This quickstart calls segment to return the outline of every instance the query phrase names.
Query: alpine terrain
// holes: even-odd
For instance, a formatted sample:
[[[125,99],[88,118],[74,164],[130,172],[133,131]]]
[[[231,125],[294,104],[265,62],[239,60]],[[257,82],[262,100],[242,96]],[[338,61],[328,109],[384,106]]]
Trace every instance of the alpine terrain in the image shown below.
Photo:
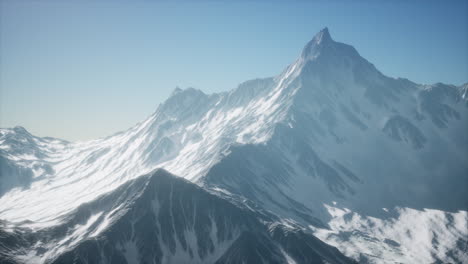
[[[271,78],[248,80],[229,92],[210,94],[192,88],[178,89],[146,119],[127,130],[105,138],[83,142],[73,142],[47,137],[36,137],[21,127],[0,129],[0,263],[468,263],[468,84],[457,86],[439,83],[430,85],[417,84],[406,79],[386,77],[349,45],[334,41],[325,27],[306,44],[299,57],[280,74]]]

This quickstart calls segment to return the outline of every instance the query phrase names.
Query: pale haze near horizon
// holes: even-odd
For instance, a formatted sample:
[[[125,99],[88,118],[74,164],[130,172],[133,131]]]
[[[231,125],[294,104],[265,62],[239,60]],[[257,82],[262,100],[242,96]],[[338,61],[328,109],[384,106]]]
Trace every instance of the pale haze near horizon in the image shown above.
[[[468,81],[468,2],[462,1],[441,2],[365,1],[360,3],[319,1],[314,3],[277,1],[272,3],[262,2],[215,3],[165,2],[73,2],[61,3],[57,1],[30,2],[2,1],[0,15],[0,127],[23,126],[34,135],[55,137],[71,140],[83,140],[103,137],[128,128],[150,115],[170,94],[176,86],[183,88],[194,87],[208,93],[230,90],[246,80],[277,75],[300,54],[301,49],[318,31],[327,25],[334,40],[352,45],[367,59],[387,76],[407,78],[418,83],[432,83],[441,82],[460,85]]]

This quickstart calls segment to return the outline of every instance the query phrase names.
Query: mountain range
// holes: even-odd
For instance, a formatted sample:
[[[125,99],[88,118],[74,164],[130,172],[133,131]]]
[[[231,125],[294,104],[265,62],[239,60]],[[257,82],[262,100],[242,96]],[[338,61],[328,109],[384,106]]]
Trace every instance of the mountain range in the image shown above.
[[[176,89],[149,117],[125,131],[100,139],[81,142],[70,142],[60,139],[34,136],[22,127],[0,129],[0,261],[7,263],[468,263],[468,84],[458,86],[439,83],[430,85],[418,84],[406,79],[387,77],[349,45],[334,41],[325,27],[305,46],[297,60],[276,77],[250,80],[227,92],[208,94],[194,88]]]

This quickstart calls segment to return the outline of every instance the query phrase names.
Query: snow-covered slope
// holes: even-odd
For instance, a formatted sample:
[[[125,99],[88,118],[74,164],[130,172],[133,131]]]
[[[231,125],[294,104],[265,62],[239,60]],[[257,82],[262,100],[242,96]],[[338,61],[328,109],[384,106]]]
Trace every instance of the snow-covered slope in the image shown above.
[[[404,79],[395,79],[384,76],[371,64],[364,59],[350,46],[333,41],[325,29],[309,43],[296,63],[300,72],[292,83],[298,88],[286,118],[276,125],[274,134],[265,144],[232,146],[225,158],[215,165],[201,181],[206,187],[218,189],[235,196],[242,196],[283,217],[292,219],[310,227],[312,232],[329,227],[341,236],[341,240],[335,239],[334,244],[345,253],[362,261],[398,261],[406,263],[434,261],[451,262],[465,262],[468,237],[467,226],[459,223],[467,222],[466,213],[468,206],[468,106],[461,87],[441,84],[419,85]],[[351,214],[346,214],[338,225],[332,225],[338,220],[330,210],[331,206],[337,210],[346,210],[362,217],[362,225],[350,223]],[[413,228],[414,224],[400,220],[416,216],[423,222],[429,222],[416,235],[400,231]],[[385,233],[377,236],[374,226],[366,226],[367,219],[377,219]],[[365,241],[351,247],[342,240]],[[423,242],[426,247],[414,247],[410,241]],[[398,241],[398,247],[389,248],[387,241]],[[435,214],[426,208],[439,210]],[[441,246],[439,241],[450,241]],[[449,219],[462,219],[458,223]],[[403,223],[402,228],[394,222]]]
[[[0,130],[0,218],[17,228],[26,228],[35,232],[63,225],[76,209],[116,190],[128,182],[157,168],[163,168],[176,175],[180,175],[229,201],[246,201],[255,204],[255,210],[265,210],[285,221],[300,225],[355,259],[380,262],[393,261],[462,261],[465,247],[452,241],[466,245],[467,238],[466,225],[468,206],[468,110],[467,85],[459,87],[444,84],[420,85],[407,80],[386,77],[349,45],[334,41],[325,27],[306,45],[298,59],[276,77],[247,81],[230,92],[208,95],[196,89],[177,89],[150,117],[126,131],[101,139],[85,142],[68,142],[56,139],[34,137],[21,127]],[[406,220],[413,216],[428,224],[424,226],[418,237],[425,246],[420,248],[410,245],[417,238],[402,231],[413,225]],[[358,228],[353,218],[364,222]],[[383,229],[376,232],[375,223]]]
[[[382,207],[408,206],[419,209],[426,207],[454,211],[468,208],[466,189],[468,185],[468,138],[466,133],[468,126],[468,110],[467,103],[458,87],[440,84],[428,86],[415,84],[407,80],[388,78],[376,70],[374,66],[359,56],[353,48],[344,44],[333,42],[325,30],[306,46],[302,56],[294,65],[301,65],[292,86],[297,91],[285,118],[275,125],[273,136],[263,144],[246,144],[232,146],[222,160],[212,167],[202,182],[209,185],[214,185],[264,203],[272,198],[278,203],[278,194],[283,195],[285,201],[292,198],[312,210],[322,210],[324,222],[328,220],[329,214],[322,205],[334,201],[354,210],[374,215],[382,214]],[[312,60],[308,60],[309,49],[315,52]],[[317,217],[322,215],[319,211],[313,215]],[[324,38],[322,34],[327,34],[327,43]]]
[[[332,218],[329,222],[329,229],[311,227],[315,235],[324,241],[339,248],[345,254],[361,262],[382,263],[468,263],[468,219],[467,211],[452,213],[431,209],[418,210],[409,208],[384,209],[390,214],[385,218],[379,218],[360,215],[345,208],[339,208],[332,205],[326,207]]]
[[[123,183],[158,167],[162,167],[177,175],[187,175],[186,179],[195,180],[204,175],[208,169],[218,161],[222,152],[235,142],[250,143],[265,142],[271,135],[275,123],[283,118],[288,106],[277,101],[288,99],[282,90],[286,77],[278,80],[266,79],[250,81],[240,85],[237,90],[219,95],[206,95],[200,91],[191,88],[182,91],[176,90],[168,100],[159,106],[156,112],[147,119],[128,130],[106,138],[87,142],[63,143],[50,149],[46,146],[29,151],[29,147],[21,147],[21,153],[7,151],[15,148],[16,141],[11,140],[21,128],[1,129],[0,141],[4,150],[2,156],[9,161],[13,161],[34,170],[34,164],[38,163],[50,169],[46,172],[42,172],[29,184],[27,189],[13,189],[0,198],[2,218],[14,221],[32,220],[47,225],[59,223],[60,217],[82,203],[90,201],[98,195],[111,191]],[[31,136],[31,144],[39,144],[43,139]],[[10,179],[18,178],[16,174],[7,174],[3,177]],[[28,197],[38,197],[32,202]],[[52,199],[58,196],[62,199]]]
[[[296,227],[279,224],[274,216],[260,214],[245,207],[239,207],[202,189],[194,184],[160,170],[127,182],[115,190],[77,208],[62,224],[37,231],[19,228],[7,222],[1,223],[0,240],[0,263],[10,262],[41,263],[186,263],[287,263],[289,258],[293,258],[303,263],[354,263],[351,259],[345,257],[338,250]]]

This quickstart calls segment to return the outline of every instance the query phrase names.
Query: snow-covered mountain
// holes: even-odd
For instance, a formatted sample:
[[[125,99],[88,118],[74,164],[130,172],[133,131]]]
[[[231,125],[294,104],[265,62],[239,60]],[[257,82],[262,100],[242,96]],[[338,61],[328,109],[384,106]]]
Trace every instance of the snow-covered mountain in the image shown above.
[[[133,263],[116,252],[123,250],[140,261],[150,257],[156,262],[174,262],[177,254],[181,261],[216,262],[258,261],[235,258],[252,254],[244,244],[253,241],[267,251],[258,257],[267,262],[266,255],[277,256],[277,262],[310,263],[303,253],[317,252],[321,259],[332,263],[331,255],[346,263],[349,259],[334,252],[332,247],[318,242],[315,237],[338,248],[343,254],[360,262],[386,263],[467,262],[468,234],[468,111],[467,84],[460,87],[445,84],[421,85],[405,79],[395,79],[383,75],[351,46],[334,41],[325,27],[306,45],[298,59],[276,77],[246,81],[230,92],[208,95],[196,89],[177,89],[150,117],[126,131],[101,139],[85,142],[69,142],[57,139],[35,137],[20,127],[0,130],[0,218],[3,222],[0,251],[18,254],[12,261],[29,262],[67,261],[71,258],[81,258],[89,252],[99,252],[102,262],[111,260],[112,255]],[[156,231],[151,238],[135,236],[130,226],[141,218],[133,215],[144,206],[155,207],[149,202],[137,202],[139,195],[160,195],[160,188],[134,188],[137,184],[158,185],[148,175],[158,167],[199,185],[200,189],[184,181],[172,195],[183,197],[185,188],[212,193],[211,198],[249,216],[256,224],[250,225],[239,219],[229,219],[235,235],[223,242],[210,238],[213,251],[196,254],[188,252],[201,249],[183,245],[188,238],[207,240],[206,232],[222,232],[214,226],[225,224],[226,219],[199,230],[179,219],[169,223],[148,219],[138,228],[162,231],[157,225],[172,224],[180,235],[171,242]],[[293,234],[287,240],[302,252],[291,252],[274,234]],[[220,212],[198,211],[212,202],[189,210],[214,217]],[[243,242],[241,232],[264,229],[264,233],[247,235]],[[178,250],[170,250],[169,243],[177,243]],[[46,235],[47,240],[40,237],[51,232],[58,235]],[[292,225],[294,232],[283,231]],[[123,190],[129,197],[119,197]]]
[[[8,222],[3,223],[0,244],[0,256],[7,262],[24,261],[34,263],[48,262],[53,263],[260,263],[285,263],[292,258],[304,263],[354,263],[336,249],[300,229],[289,224],[283,224],[275,216],[258,213],[246,207],[239,207],[185,180],[176,177],[163,170],[159,170],[153,173],[136,178],[123,184],[116,189],[76,208],[61,224],[35,231],[28,228],[19,228]]]

